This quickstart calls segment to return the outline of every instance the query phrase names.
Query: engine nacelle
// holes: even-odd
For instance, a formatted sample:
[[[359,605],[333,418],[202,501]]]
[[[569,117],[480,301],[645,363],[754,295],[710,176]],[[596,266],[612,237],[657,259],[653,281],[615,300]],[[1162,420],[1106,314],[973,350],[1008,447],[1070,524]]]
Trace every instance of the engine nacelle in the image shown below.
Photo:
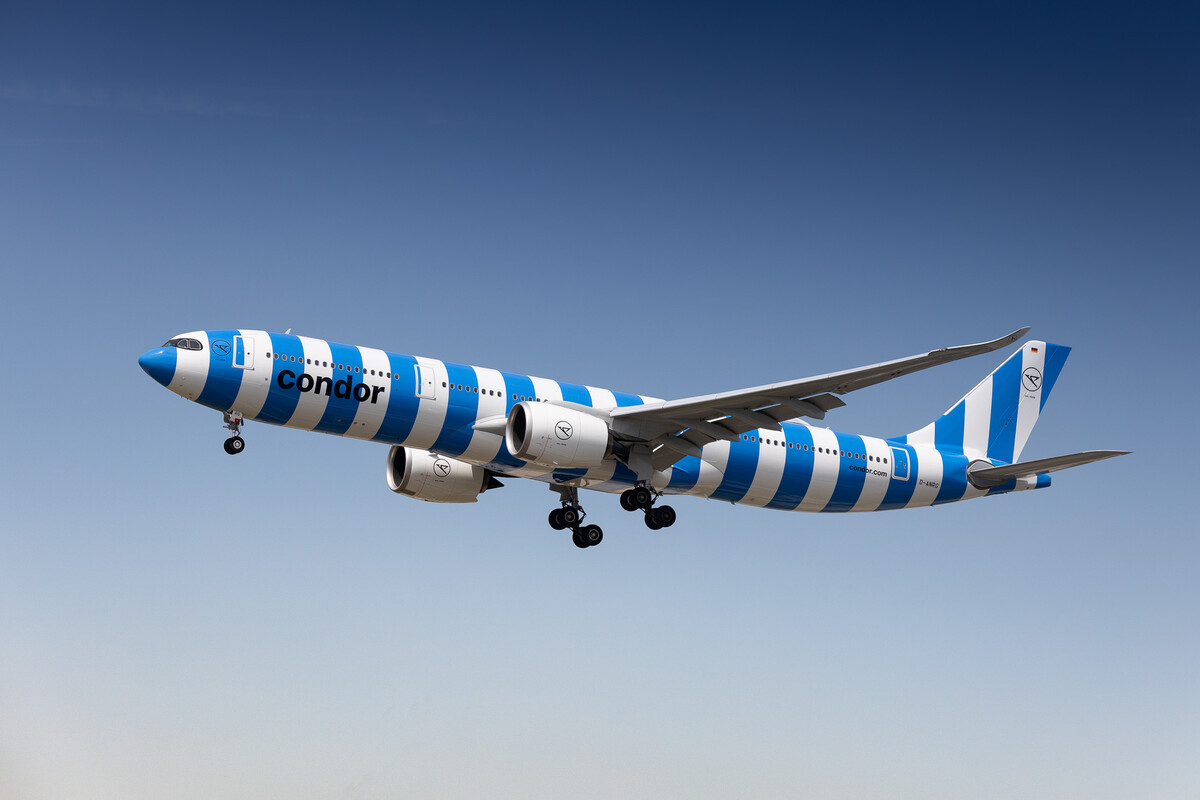
[[[516,404],[510,411],[505,432],[505,440],[509,452],[517,458],[543,466],[569,468],[590,468],[600,466],[612,452],[612,437],[608,425],[604,420],[576,410],[550,404],[526,401]]]
[[[463,503],[476,502],[479,494],[487,490],[501,485],[485,468],[469,464],[459,460],[419,450],[392,445],[387,458],[386,476],[389,488],[394,492],[421,500],[442,503]]]

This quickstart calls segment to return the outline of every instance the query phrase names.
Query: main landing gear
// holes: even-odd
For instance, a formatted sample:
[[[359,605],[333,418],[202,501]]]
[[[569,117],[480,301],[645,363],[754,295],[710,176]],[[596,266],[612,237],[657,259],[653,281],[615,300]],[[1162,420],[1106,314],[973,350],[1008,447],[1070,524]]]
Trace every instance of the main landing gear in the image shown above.
[[[627,490],[621,494],[620,501],[623,508],[628,511],[644,510],[646,526],[652,530],[657,530],[669,527],[675,523],[677,517],[674,509],[668,505],[653,507],[659,494],[644,486],[638,486]]]
[[[578,501],[578,489],[574,487],[552,486],[561,496],[562,507],[551,511],[548,519],[550,526],[556,530],[571,529],[573,544],[582,549],[599,544],[603,538],[602,529],[596,525],[580,525],[586,515]]]
[[[556,508],[549,513],[548,522],[555,530],[571,529],[573,541],[578,548],[587,548],[600,543],[604,537],[600,526],[582,524],[585,513],[579,503],[577,487],[551,485],[551,489],[561,496],[561,508]],[[655,507],[655,502],[660,494],[645,486],[637,486],[622,493],[620,497],[621,506],[628,511],[643,510],[646,524],[652,531],[669,527],[676,522],[676,511],[669,505]]]
[[[224,446],[225,452],[231,455],[235,455],[240,453],[244,450],[245,444],[243,439],[239,434],[241,426],[244,421],[242,415],[236,412],[224,412],[225,428],[231,430],[234,435],[224,441]]]

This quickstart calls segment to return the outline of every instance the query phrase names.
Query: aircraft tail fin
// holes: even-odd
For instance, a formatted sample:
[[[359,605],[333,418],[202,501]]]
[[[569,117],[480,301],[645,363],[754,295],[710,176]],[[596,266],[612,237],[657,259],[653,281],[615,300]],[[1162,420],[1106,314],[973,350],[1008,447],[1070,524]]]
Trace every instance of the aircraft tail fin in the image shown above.
[[[905,437],[908,444],[932,444],[943,450],[961,452],[966,455],[1011,464],[1018,459],[1072,348],[1040,341],[1030,341],[1018,350],[937,420]]]

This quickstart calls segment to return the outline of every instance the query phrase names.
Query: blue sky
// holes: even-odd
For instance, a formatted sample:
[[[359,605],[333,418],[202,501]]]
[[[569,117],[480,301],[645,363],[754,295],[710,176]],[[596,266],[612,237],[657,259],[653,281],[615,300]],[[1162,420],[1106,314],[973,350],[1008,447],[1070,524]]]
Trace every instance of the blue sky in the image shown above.
[[[1190,508],[1200,203],[1198,18],[1181,3],[1086,10],[1042,4],[813,7],[540,6],[356,11],[313,5],[9,9],[0,28],[0,328],[9,363],[0,479],[0,796],[25,798],[286,797],[1194,797],[1200,788],[1200,709],[1196,524]],[[386,491],[383,447],[249,424],[246,454],[229,459],[217,415],[166,393],[136,367],[139,353],[182,331],[232,326],[282,330],[671,398],[809,375],[1001,335],[1020,326],[1075,349],[1025,453],[1030,458],[1094,448],[1133,449],[1135,455],[1056,475],[1053,489],[931,509],[866,515],[788,515],[683,497],[673,529],[651,534],[606,494],[584,499],[606,542],[583,552],[544,525],[553,497],[542,485],[515,481],[468,507],[421,504]],[[836,428],[886,436],[920,428],[1000,362],[1000,355],[961,362],[856,393],[827,421]]]

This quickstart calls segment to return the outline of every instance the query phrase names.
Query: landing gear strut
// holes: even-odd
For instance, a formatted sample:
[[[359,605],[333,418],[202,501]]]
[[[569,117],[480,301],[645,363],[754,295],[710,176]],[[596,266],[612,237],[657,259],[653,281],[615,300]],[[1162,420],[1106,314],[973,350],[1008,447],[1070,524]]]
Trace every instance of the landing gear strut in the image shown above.
[[[231,455],[235,455],[240,453],[244,450],[245,444],[243,439],[239,434],[241,426],[244,421],[242,415],[237,412],[224,412],[225,428],[231,430],[234,435],[224,441],[224,446],[225,452]]]
[[[645,516],[645,524],[652,530],[669,527],[676,522],[676,513],[670,505],[654,506],[659,494],[645,485],[639,485],[627,490],[621,494],[620,501],[623,508],[628,511],[644,510]]]
[[[579,503],[578,488],[552,485],[552,489],[560,494],[562,507],[551,511],[548,519],[550,526],[556,530],[571,529],[573,544],[582,549],[599,544],[603,538],[602,529],[596,525],[580,525],[586,515]]]

